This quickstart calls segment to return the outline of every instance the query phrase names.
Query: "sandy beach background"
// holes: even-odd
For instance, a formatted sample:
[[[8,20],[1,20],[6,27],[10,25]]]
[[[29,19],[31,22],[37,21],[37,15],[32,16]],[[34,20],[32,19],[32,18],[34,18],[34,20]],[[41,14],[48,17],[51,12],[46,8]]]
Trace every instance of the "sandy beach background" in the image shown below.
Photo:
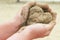
[[[24,0],[19,3],[16,2],[16,0],[0,0],[0,24],[13,19],[13,18],[21,7],[26,3],[28,3]],[[48,37],[36,39],[37,40],[60,40],[60,3],[57,3],[53,2],[51,3],[47,3],[57,14],[57,23],[51,33]],[[35,0],[33,0],[33,1],[34,1]],[[45,3],[46,3],[46,2],[45,1]]]

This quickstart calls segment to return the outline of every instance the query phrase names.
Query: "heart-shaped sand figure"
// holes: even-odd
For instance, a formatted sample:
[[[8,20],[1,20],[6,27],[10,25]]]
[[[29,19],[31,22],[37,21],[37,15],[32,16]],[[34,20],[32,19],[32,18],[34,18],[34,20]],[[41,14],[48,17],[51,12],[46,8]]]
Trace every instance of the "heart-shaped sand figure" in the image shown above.
[[[24,30],[27,25],[29,25],[37,23],[47,24],[56,19],[56,15],[55,14],[57,13],[50,12],[46,9],[44,9],[37,5],[35,5],[29,8],[31,9],[28,10],[28,14],[27,17],[25,12],[22,12],[22,16],[28,18],[26,20],[22,25],[22,27],[20,31],[19,29],[19,32],[23,30]]]
[[[45,10],[39,6],[35,5],[31,7],[28,11],[28,15],[26,17],[26,13],[23,12],[22,15],[27,18],[25,23],[23,23],[23,26],[27,25],[25,26],[30,25],[35,23],[39,23],[48,24],[49,23],[54,19],[52,13],[51,13],[47,10]]]
[[[30,8],[30,10],[27,22],[28,25],[35,23],[50,23],[48,22],[52,21],[52,14],[48,12],[44,12],[44,11],[41,7],[37,6],[33,6],[35,7]]]

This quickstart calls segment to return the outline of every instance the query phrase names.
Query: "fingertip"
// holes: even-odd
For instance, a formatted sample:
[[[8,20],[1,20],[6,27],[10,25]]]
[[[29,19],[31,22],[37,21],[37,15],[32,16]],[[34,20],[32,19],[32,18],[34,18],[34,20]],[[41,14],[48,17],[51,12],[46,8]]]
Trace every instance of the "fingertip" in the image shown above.
[[[57,14],[55,11],[51,10],[51,13],[56,16]]]
[[[48,4],[43,4],[42,7],[44,9],[48,9],[49,8]]]
[[[40,7],[44,10],[45,10],[49,12],[51,11],[51,9],[48,4],[40,3],[36,3],[36,5]]]
[[[35,4],[38,6],[39,6],[44,9],[48,9],[48,7],[49,9],[48,4],[38,3]]]
[[[52,21],[48,24],[53,27],[54,26],[56,25],[56,21],[54,21],[56,20]]]
[[[50,30],[52,30],[56,24],[56,22],[53,22],[49,25],[51,25],[50,28]]]
[[[53,18],[53,20],[56,20],[57,14],[55,11],[52,11],[50,12]]]
[[[56,24],[56,22],[55,21],[51,21],[47,26],[44,27],[49,31],[51,31],[54,27]]]
[[[47,10],[47,12],[51,12],[52,9],[51,8],[48,4],[43,4],[42,8],[45,10]]]

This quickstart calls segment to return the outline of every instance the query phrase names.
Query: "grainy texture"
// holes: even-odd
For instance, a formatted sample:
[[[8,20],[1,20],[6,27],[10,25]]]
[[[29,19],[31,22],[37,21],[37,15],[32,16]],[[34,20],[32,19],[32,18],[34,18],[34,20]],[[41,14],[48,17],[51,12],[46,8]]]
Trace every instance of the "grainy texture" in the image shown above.
[[[53,18],[51,13],[49,11],[48,13],[48,9],[45,13],[45,9],[44,11],[40,6],[35,5],[33,6],[29,9],[29,10],[28,16],[25,17],[27,17],[26,22],[22,25],[30,25],[36,23],[45,23],[46,24],[52,21]],[[23,14],[21,15],[25,16],[27,14],[23,12]]]
[[[48,22],[52,21],[52,17],[51,13],[47,12],[44,12],[44,11],[41,7],[37,6],[33,6],[35,7],[30,8],[29,17],[27,21],[27,24],[40,23],[50,23]]]
[[[17,5],[16,3],[13,4],[13,3],[9,4],[5,2],[2,2],[2,1],[7,1],[7,2],[13,1],[13,0],[10,0],[10,1],[9,0],[2,0],[2,1],[0,1],[0,24],[6,22],[7,20],[11,20],[12,17],[14,17],[14,15],[16,15],[17,11],[26,3],[18,3]],[[51,33],[50,36],[44,38],[35,39],[35,40],[60,40],[60,3],[59,4],[56,4],[56,3],[51,3],[49,5],[51,7],[51,9],[53,9],[54,11],[57,12],[57,25],[54,28]],[[14,0],[15,2],[16,0]],[[24,0],[25,1],[25,0]],[[38,0],[37,1],[38,1]],[[39,0],[40,1],[40,0]],[[4,4],[3,4],[4,3]]]
[[[53,19],[53,17],[52,13],[48,12],[48,10],[46,10],[46,11],[41,8],[40,6],[35,5],[33,6],[29,9],[28,16],[25,17],[27,17],[26,21],[22,26],[21,30],[20,31],[24,29],[24,27],[27,27],[25,26],[33,24],[37,23],[41,23],[46,24],[50,23]],[[25,16],[27,14],[23,12],[22,16]]]

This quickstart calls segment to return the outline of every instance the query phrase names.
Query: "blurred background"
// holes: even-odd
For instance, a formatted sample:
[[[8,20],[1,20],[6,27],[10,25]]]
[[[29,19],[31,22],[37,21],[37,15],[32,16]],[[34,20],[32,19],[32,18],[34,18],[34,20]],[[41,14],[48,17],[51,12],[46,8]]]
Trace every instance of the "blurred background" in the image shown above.
[[[42,3],[47,3],[57,14],[57,23],[52,31],[50,35],[44,38],[39,38],[34,40],[60,40],[60,0],[0,0],[0,24],[8,21],[13,19],[13,18],[23,5],[28,2],[33,1],[39,2]]]

